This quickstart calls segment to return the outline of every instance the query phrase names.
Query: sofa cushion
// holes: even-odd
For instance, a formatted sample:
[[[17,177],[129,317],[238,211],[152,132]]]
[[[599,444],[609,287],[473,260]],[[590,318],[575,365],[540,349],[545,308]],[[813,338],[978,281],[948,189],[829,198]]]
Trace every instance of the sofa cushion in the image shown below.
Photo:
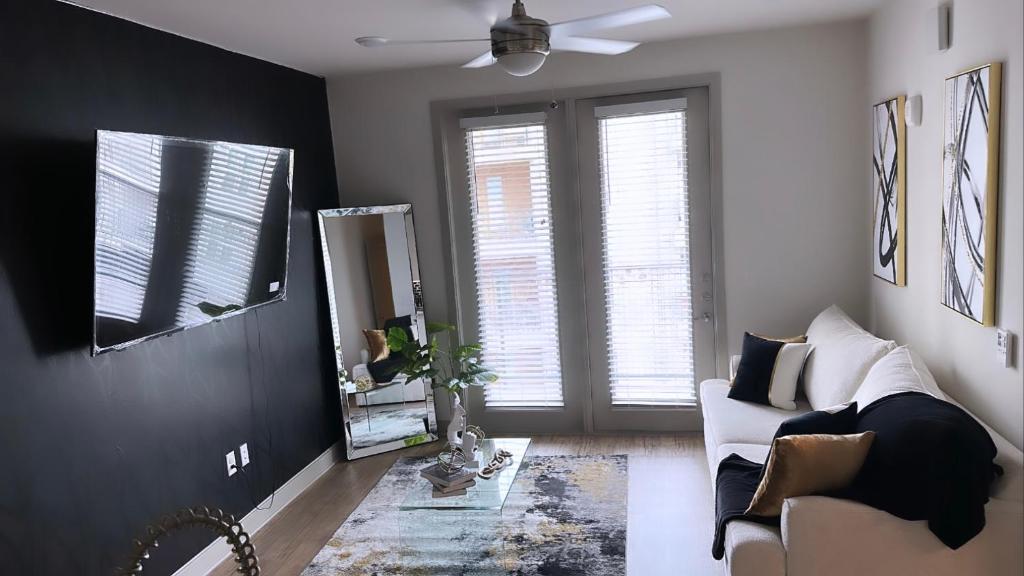
[[[833,305],[819,314],[807,330],[808,343],[813,347],[804,367],[804,389],[810,405],[816,410],[850,401],[871,368],[876,362],[895,347],[894,342],[882,340],[867,332],[846,315],[838,306]]]
[[[762,444],[729,443],[719,445],[716,452],[716,462],[720,462],[731,454],[736,454],[745,459],[754,462],[765,463],[771,446]]]
[[[872,366],[860,387],[856,391],[853,398],[862,409],[880,398],[893,394],[904,392],[920,392],[928,394],[939,399],[946,399],[922,359],[907,346],[899,346],[887,354]]]
[[[787,575],[786,562],[786,550],[783,544],[780,528],[743,520],[736,520],[730,523],[724,539],[725,557],[729,576],[783,576]]]
[[[705,434],[711,438],[715,447],[728,443],[764,444],[767,448],[780,424],[795,415],[794,411],[734,400],[727,397],[730,388],[727,380],[708,380],[701,384],[701,399],[704,418]],[[797,411],[804,412],[809,410],[808,404],[802,399],[797,399]]]
[[[907,521],[880,510],[853,501],[820,496],[807,496],[785,500],[781,522],[781,529],[786,555],[786,576],[909,576],[1024,575],[1024,549],[1019,545],[1024,539],[1024,524],[1021,520],[1021,508],[1008,502],[992,501],[986,506],[986,527],[980,534],[958,550],[950,550],[930,532],[925,521]]]

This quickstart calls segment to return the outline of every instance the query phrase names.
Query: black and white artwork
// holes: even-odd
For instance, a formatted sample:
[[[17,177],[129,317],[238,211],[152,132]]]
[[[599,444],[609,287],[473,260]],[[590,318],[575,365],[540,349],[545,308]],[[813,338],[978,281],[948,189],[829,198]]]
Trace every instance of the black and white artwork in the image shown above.
[[[989,64],[946,79],[945,86],[944,107],[945,111],[943,161],[942,253],[941,264],[942,304],[984,325],[992,325],[994,320],[995,257],[998,166],[998,144],[1001,68],[999,64]]]
[[[905,188],[904,95],[877,104],[873,107],[872,152],[873,228],[872,240],[873,272],[875,276],[899,286],[905,285]]]

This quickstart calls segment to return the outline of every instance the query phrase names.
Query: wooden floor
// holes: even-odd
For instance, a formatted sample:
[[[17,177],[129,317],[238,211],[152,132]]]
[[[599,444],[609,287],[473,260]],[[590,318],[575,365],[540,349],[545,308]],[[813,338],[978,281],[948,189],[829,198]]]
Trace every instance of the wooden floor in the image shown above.
[[[630,455],[629,468],[627,562],[629,576],[716,576],[725,572],[711,557],[714,511],[703,440],[698,434],[637,436],[535,436],[529,454],[542,455],[573,455],[626,454]],[[303,570],[398,457],[432,454],[439,449],[438,443],[337,464],[306,491],[277,514],[253,539],[264,575],[298,575]],[[222,576],[233,575],[233,564],[229,561],[220,565],[212,574]]]

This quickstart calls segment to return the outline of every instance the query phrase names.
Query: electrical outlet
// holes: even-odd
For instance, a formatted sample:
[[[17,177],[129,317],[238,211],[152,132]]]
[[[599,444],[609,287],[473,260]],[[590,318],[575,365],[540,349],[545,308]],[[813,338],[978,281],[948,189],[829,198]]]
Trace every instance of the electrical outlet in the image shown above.
[[[996,332],[997,357],[1003,367],[1012,367],[1014,358],[1014,335],[1009,331],[999,328]]]
[[[240,445],[239,451],[241,467],[247,466],[250,462],[249,451],[248,452],[247,442]]]
[[[237,471],[235,452],[233,450],[226,454],[226,462],[228,474],[229,477],[234,475]]]

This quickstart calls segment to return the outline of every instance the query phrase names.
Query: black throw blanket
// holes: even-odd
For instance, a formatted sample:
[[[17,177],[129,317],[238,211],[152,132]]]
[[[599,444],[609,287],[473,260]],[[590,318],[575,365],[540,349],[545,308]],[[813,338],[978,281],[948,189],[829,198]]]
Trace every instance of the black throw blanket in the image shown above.
[[[716,522],[712,553],[716,561],[724,557],[724,540],[727,523],[735,519],[743,519],[768,525],[779,526],[780,517],[747,516],[745,512],[752,500],[760,481],[763,465],[745,459],[736,454],[731,454],[720,462],[716,480]]]
[[[994,463],[997,450],[987,430],[970,415],[955,405],[922,393],[906,392],[881,398],[863,409],[858,416],[857,432],[874,431],[876,435],[866,460],[852,486],[842,495],[907,520],[927,520],[929,528],[948,548],[957,549],[978,534],[985,526],[985,508],[992,482],[1004,471]]]

